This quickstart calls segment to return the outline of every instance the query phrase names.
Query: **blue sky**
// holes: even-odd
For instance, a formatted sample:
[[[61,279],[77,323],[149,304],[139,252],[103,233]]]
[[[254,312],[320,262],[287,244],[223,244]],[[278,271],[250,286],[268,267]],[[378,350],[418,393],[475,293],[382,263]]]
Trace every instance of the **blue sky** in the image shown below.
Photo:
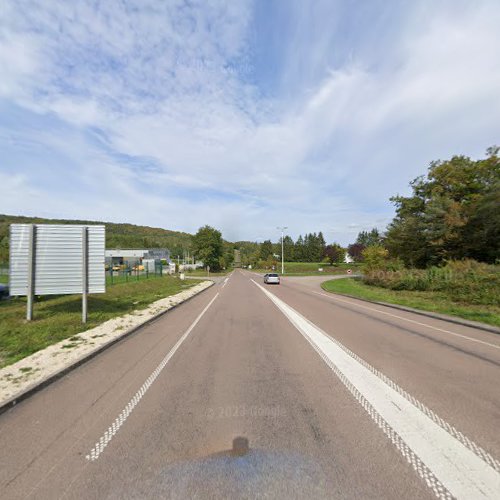
[[[430,161],[458,154],[481,157],[487,147],[500,142],[500,4],[497,0],[383,1],[340,0],[222,1],[2,1],[0,15],[0,213],[127,222],[192,232],[207,223],[220,228],[226,240],[279,238],[276,226],[287,225],[293,238],[305,232],[322,230],[328,241],[353,242],[358,231],[387,225],[394,213],[388,197],[409,192],[408,181],[425,172]]]

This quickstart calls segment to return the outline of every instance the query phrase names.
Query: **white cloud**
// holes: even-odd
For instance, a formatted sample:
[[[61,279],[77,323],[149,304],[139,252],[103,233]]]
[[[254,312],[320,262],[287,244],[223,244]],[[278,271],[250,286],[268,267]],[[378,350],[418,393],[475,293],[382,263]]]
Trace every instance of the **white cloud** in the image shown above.
[[[122,2],[60,2],[7,2],[0,26],[1,97],[41,116],[53,116],[67,127],[68,133],[37,130],[27,127],[16,132],[18,137],[30,137],[72,162],[71,175],[83,190],[77,204],[43,185],[33,194],[25,180],[17,186],[33,214],[43,208],[54,213],[142,223],[193,230],[207,222],[222,227],[227,238],[252,238],[267,231],[273,237],[277,223],[287,223],[294,234],[334,227],[333,238],[349,242],[355,229],[383,225],[390,218],[389,196],[405,190],[409,180],[423,172],[428,161],[458,153],[477,155],[499,138],[500,94],[500,31],[500,6],[496,1],[415,3],[403,9],[362,5],[354,14],[342,1],[316,3],[314,10],[305,2],[287,3],[286,20],[277,15],[275,22],[282,48],[280,60],[269,60],[278,70],[278,93],[269,97],[251,61],[260,27],[249,2],[143,2],[131,7]],[[3,200],[4,211],[19,211],[19,202]],[[93,200],[91,206],[84,205],[85,193]],[[100,142],[88,130],[99,130]],[[346,20],[354,32],[345,34]],[[95,187],[96,177],[103,186]]]
[[[17,35],[6,36],[0,30],[0,73],[2,76],[0,79],[0,96],[11,97],[21,97],[20,90],[24,87],[30,84],[29,79],[33,77],[39,69],[40,66],[35,41],[28,36],[15,36]]]

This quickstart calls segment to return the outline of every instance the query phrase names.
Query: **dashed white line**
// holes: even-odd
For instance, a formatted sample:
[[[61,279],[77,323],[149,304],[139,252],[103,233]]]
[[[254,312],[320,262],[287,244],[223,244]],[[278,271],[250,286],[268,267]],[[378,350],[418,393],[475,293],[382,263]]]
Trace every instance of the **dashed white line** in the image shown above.
[[[500,345],[494,344],[453,332],[417,321],[384,311],[339,298],[340,297],[325,294],[320,292],[312,291],[312,293],[323,296],[336,301],[342,302],[361,308],[399,319],[431,329],[464,339],[498,349],[500,349]]]
[[[135,408],[172,357],[186,339],[215,300],[219,294],[218,292],[198,316],[188,329],[177,342],[174,346],[155,369],[114,421],[105,432],[86,457],[88,461],[96,461],[105,448],[123,425]]]
[[[496,499],[500,490],[500,474],[498,470],[498,460],[486,461],[484,451],[461,434],[452,434],[446,426],[452,428],[436,415],[438,420],[431,417],[421,404],[405,396],[402,389],[397,391],[396,384],[386,378],[379,377],[374,369],[320,329],[280,299],[252,280],[274,303],[311,345],[383,431],[417,473],[440,499],[461,498],[468,499],[473,498]]]

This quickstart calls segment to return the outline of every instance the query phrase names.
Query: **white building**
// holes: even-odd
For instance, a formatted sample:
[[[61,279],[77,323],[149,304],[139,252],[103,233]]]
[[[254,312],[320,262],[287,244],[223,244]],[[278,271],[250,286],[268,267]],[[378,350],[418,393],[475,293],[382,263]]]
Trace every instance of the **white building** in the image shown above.
[[[354,261],[352,257],[350,256],[348,252],[346,252],[344,258],[344,262],[347,263],[353,263]]]
[[[110,259],[113,264],[122,264],[128,261],[138,261],[143,259],[148,252],[148,249],[112,249],[108,250],[105,250],[105,256],[106,260]]]

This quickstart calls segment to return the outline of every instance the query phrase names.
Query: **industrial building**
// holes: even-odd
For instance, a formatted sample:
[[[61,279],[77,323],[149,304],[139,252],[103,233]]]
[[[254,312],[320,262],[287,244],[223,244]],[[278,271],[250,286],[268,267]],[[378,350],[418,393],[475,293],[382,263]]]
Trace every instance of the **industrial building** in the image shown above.
[[[170,264],[170,250],[163,248],[155,248],[153,249],[109,249],[105,251],[105,262],[108,268],[118,266],[126,266],[131,267],[139,265],[143,265],[149,269],[154,271],[155,263],[161,262]]]

